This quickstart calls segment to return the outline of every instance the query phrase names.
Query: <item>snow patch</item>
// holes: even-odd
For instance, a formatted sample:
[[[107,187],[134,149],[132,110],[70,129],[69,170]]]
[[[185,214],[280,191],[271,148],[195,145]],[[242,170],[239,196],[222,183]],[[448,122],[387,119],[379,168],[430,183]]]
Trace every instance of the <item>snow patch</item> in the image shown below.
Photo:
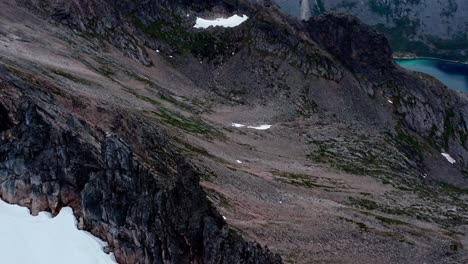
[[[272,126],[273,125],[263,124],[265,125],[255,126],[248,126],[246,127],[250,129],[263,130],[267,130],[271,128]],[[247,126],[242,124],[236,123],[232,123],[231,125],[232,127],[241,128],[245,127]]]
[[[77,225],[77,221],[71,208],[63,208],[54,219],[50,213],[41,212],[38,216],[32,216],[27,208],[8,204],[0,199],[0,254],[2,263],[24,263],[47,264],[116,264],[113,254],[107,254],[102,250],[107,244],[89,233],[85,231],[78,230]]]
[[[272,126],[273,125],[269,125],[265,124],[266,125],[254,126],[249,126],[247,127],[251,129],[262,130],[267,130],[271,128]]]
[[[240,128],[245,127],[245,125],[236,123],[232,123],[232,127]]]
[[[441,153],[441,155],[445,157],[449,163],[450,162],[451,164],[455,164],[456,162],[456,160],[452,158],[449,154],[445,153]]]
[[[212,26],[216,27],[217,26],[228,28],[230,28],[238,26],[247,20],[249,18],[245,15],[241,16],[235,15],[232,16],[228,18],[217,18],[213,20],[209,20],[197,17],[196,22],[197,23],[193,26],[196,28],[204,28],[204,29],[208,28]]]

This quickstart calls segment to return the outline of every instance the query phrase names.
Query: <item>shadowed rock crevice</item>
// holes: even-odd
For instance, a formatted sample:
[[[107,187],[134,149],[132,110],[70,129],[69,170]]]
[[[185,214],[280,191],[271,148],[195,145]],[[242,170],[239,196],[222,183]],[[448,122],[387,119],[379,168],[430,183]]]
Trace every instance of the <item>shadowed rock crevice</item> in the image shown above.
[[[6,131],[6,130],[10,129],[13,125],[12,120],[11,122],[9,115],[8,117],[8,112],[3,105],[0,104],[0,132]]]

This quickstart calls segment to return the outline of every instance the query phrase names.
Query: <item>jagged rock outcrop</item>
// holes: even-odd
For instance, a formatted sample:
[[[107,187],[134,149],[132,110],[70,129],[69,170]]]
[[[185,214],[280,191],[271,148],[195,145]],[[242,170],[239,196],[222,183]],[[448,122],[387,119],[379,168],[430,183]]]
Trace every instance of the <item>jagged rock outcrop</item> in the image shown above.
[[[0,68],[0,91],[2,99],[0,106],[1,133],[0,146],[0,197],[7,202],[28,206],[35,215],[41,211],[51,211],[56,215],[63,206],[71,206],[78,217],[80,226],[107,241],[120,263],[281,263],[281,258],[256,244],[246,242],[234,231],[230,230],[220,215],[208,201],[198,182],[198,176],[189,164],[180,157],[165,135],[154,126],[126,113],[116,116],[117,126],[123,122],[129,122],[137,128],[137,139],[152,152],[147,156],[140,158],[122,138],[131,138],[128,130],[114,129],[118,134],[109,134],[98,128],[99,124],[92,124],[77,117],[56,100],[53,94],[57,89],[47,83],[17,71],[13,72],[25,79],[17,78],[4,68]],[[75,104],[79,104],[79,98],[73,98]],[[104,110],[101,114],[106,116],[108,110]]]

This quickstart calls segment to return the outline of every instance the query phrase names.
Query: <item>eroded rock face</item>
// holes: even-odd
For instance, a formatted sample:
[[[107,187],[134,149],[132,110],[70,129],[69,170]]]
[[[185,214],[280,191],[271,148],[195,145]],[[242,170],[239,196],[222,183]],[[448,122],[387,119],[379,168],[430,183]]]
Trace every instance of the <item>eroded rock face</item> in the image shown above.
[[[152,141],[153,155],[165,155],[157,164],[146,158],[138,158],[122,138],[127,136],[123,130],[120,136],[105,133],[85,121],[79,119],[58,103],[48,91],[44,91],[40,84],[32,85],[14,77],[2,67],[0,76],[1,106],[3,120],[11,114],[16,121],[14,125],[12,121],[2,121],[3,127],[0,144],[0,197],[5,201],[30,207],[33,214],[43,211],[50,211],[56,214],[63,206],[71,206],[78,217],[81,227],[109,242],[110,250],[114,251],[119,263],[281,263],[281,259],[258,245],[246,242],[229,230],[222,218],[208,201],[198,182],[198,177],[189,164],[177,155],[161,133],[146,134],[146,140]],[[119,116],[120,123],[124,119],[135,119],[131,115]],[[144,122],[140,131],[153,128]]]

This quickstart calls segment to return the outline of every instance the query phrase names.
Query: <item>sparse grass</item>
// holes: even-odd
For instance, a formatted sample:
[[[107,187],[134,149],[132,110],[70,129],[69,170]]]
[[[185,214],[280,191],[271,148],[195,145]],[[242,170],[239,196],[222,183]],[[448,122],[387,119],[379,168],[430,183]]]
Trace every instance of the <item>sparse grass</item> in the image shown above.
[[[57,75],[70,80],[74,82],[83,84],[88,85],[89,85],[92,83],[89,81],[74,75],[67,72],[62,71],[57,69],[50,69],[50,71],[56,75]]]
[[[31,84],[46,90],[57,96],[63,97],[67,97],[68,95],[62,90],[56,86],[41,78],[34,74],[34,75],[24,72],[18,69],[11,66],[5,65],[8,71],[13,75]],[[45,74],[48,74],[48,71],[44,71]]]
[[[405,236],[402,235],[398,233],[390,232],[382,232],[378,233],[386,237],[396,240],[400,242],[409,244],[410,245],[414,245],[414,243],[406,239]]]
[[[190,119],[181,115],[182,114],[175,113],[167,109],[162,108],[157,111],[152,111],[152,113],[159,117],[163,121],[167,124],[181,129],[189,133],[201,134],[205,135],[209,135],[213,136],[214,135],[219,134],[219,132],[205,123],[197,117],[193,116]]]
[[[96,33],[92,32],[82,31],[84,32],[79,32],[78,35],[79,36],[87,40],[92,40],[98,38],[98,35]]]
[[[232,208],[233,206],[227,197],[220,193],[212,189],[206,189],[207,194],[210,199],[211,200],[220,207],[227,209]]]
[[[461,194],[468,195],[468,189],[462,189],[446,183],[442,183],[440,187],[440,191],[446,194]]]
[[[164,42],[170,45],[178,54],[185,55],[190,53],[204,58],[213,59],[215,58],[217,54],[224,54],[228,52],[230,42],[225,40],[226,36],[219,38],[211,33],[202,31],[198,32],[193,32],[187,29],[183,23],[181,18],[174,14],[172,14],[172,21],[156,21],[146,24],[135,16],[133,18],[136,24],[144,33],[153,38]],[[167,13],[171,11],[163,11]]]
[[[380,221],[387,224],[392,225],[409,225],[409,224],[403,221],[397,219],[385,217],[383,216],[375,215],[375,218]]]
[[[421,147],[418,141],[413,137],[407,134],[400,132],[397,136],[397,140],[400,144],[411,147],[414,150],[418,152],[422,151],[421,150]]]
[[[276,181],[282,182],[296,186],[300,187],[311,188],[320,188],[333,189],[336,187],[318,184],[317,185],[317,180],[308,175],[302,174],[298,174],[282,172],[273,172],[274,175],[278,177],[275,178]]]
[[[115,72],[108,67],[104,66],[98,69],[99,73],[100,73],[106,77],[109,78],[114,75],[115,75]]]
[[[343,217],[339,217],[339,219],[353,224],[357,226],[360,229],[367,232],[369,229],[369,227],[364,223],[360,222],[347,218]]]
[[[381,206],[375,202],[367,199],[361,198],[357,198],[349,197],[348,199],[351,204],[354,205],[358,205],[358,206],[368,210],[375,210],[379,208]]]
[[[160,102],[156,100],[146,96],[140,95],[137,94],[136,97],[152,104],[156,106],[161,106],[161,103]]]

